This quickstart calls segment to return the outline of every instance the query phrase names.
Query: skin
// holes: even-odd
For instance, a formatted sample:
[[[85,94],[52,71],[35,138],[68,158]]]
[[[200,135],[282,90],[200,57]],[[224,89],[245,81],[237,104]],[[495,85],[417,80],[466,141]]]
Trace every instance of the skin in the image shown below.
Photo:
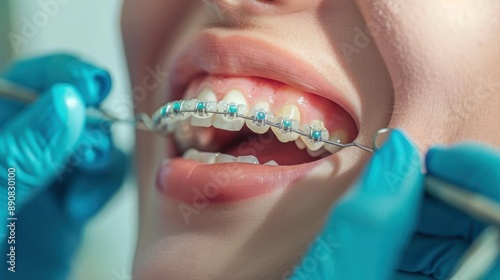
[[[140,87],[147,66],[158,66],[166,72],[172,56],[185,38],[189,38],[208,25],[217,27],[220,31],[237,32],[275,42],[314,64],[323,75],[359,106],[359,143],[370,143],[371,136],[381,127],[399,127],[405,129],[424,153],[433,144],[474,140],[500,147],[500,97],[497,93],[500,89],[500,19],[496,16],[500,11],[500,6],[496,0],[467,1],[463,0],[421,1],[317,0],[233,1],[227,0],[209,1],[143,0],[124,0],[122,28],[132,85]],[[137,152],[140,192],[140,228],[133,274],[140,279],[281,279],[284,272],[297,262],[321,226],[330,207],[354,181],[369,155],[356,149],[344,149],[316,169],[294,188],[220,208],[210,205],[188,226],[177,211],[178,202],[158,197],[155,187],[155,173],[164,153],[165,141],[149,134],[137,132]],[[136,110],[151,113],[164,103],[166,79],[143,96],[134,96]]]

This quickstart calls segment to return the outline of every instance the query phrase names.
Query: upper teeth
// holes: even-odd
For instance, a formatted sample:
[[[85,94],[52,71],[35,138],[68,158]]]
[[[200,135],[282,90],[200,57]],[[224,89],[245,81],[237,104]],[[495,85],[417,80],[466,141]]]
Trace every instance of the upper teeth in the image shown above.
[[[214,114],[207,112],[212,112],[217,110],[217,99],[216,94],[211,90],[205,87],[201,92],[197,99],[195,99],[196,103],[195,104],[195,111],[192,115],[191,121],[191,125],[196,126],[205,127],[209,127],[213,124]]]
[[[296,140],[299,136],[298,134],[293,132],[293,129],[299,129],[300,117],[300,113],[298,108],[294,105],[287,105],[282,107],[279,112],[276,121],[280,123],[280,127],[273,127],[272,129],[273,131],[281,142],[287,142]]]
[[[223,100],[218,103],[217,108],[218,112],[225,113],[216,115],[213,124],[213,126],[217,128],[222,129],[233,131],[239,131],[243,126],[245,120],[237,116],[242,115],[246,115],[247,109],[246,101],[243,95],[240,91],[234,90],[225,95]]]
[[[197,99],[170,102],[158,110],[153,116],[153,121],[157,127],[162,128],[166,127],[168,132],[179,131],[179,122],[192,116],[189,124],[196,126],[208,127],[212,125],[220,129],[234,131],[240,131],[246,121],[248,129],[260,134],[267,132],[270,127],[280,142],[296,141],[299,148],[306,148],[309,152],[321,150],[325,150],[332,153],[338,151],[347,140],[347,133],[342,130],[336,130],[329,134],[322,121],[315,120],[309,124],[305,124],[300,127],[300,113],[296,105],[287,105],[281,108],[275,118],[269,110],[270,105],[265,102],[258,102],[248,113],[247,104],[242,92],[235,90],[230,91],[221,101],[217,103],[215,93],[209,89],[203,89]],[[337,146],[331,144],[325,145],[325,149],[320,149],[324,146],[325,141],[342,144]],[[180,134],[176,138],[183,139]],[[321,152],[309,153],[315,155]]]
[[[324,127],[323,122],[315,120],[309,124],[304,124],[302,127],[302,131],[306,132],[307,136],[300,136],[304,143],[305,143],[309,150],[316,151],[323,147],[324,143],[320,140],[324,139],[328,139],[329,135],[328,131]]]
[[[259,102],[250,110],[249,114],[254,117],[252,120],[246,120],[246,124],[249,129],[256,133],[262,134],[267,132],[270,126],[265,123],[273,118],[272,114],[269,111],[269,105],[265,102]]]

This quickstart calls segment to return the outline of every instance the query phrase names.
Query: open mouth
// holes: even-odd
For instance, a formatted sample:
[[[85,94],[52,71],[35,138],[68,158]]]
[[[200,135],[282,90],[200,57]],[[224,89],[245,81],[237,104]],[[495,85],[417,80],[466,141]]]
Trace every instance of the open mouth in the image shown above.
[[[347,143],[353,140],[358,132],[351,116],[337,104],[320,96],[305,92],[277,81],[254,77],[228,77],[207,75],[191,82],[183,98],[183,102],[176,105],[185,107],[210,106],[226,112],[227,116],[219,114],[186,114],[183,118],[171,120],[168,126],[173,133],[177,150],[177,156],[183,155],[185,159],[193,160],[206,164],[239,162],[244,163],[274,165],[295,165],[311,162],[336,152],[340,149],[338,146],[325,144],[305,136],[290,131],[285,128],[299,129],[306,131],[313,129],[312,134],[319,133],[318,137],[339,143]],[[236,113],[255,117],[253,120],[230,117],[231,110]],[[284,124],[281,128],[272,127],[262,122],[267,119]]]
[[[279,57],[268,52],[257,54],[250,52],[255,61],[249,62],[248,53],[243,56],[242,42],[203,35],[195,51],[191,50],[188,55],[181,55],[174,67],[173,88],[174,96],[169,96],[170,100],[184,100],[174,105],[191,108],[211,106],[213,110],[223,111],[227,114],[190,113],[169,122],[167,127],[174,137],[175,153],[168,156],[172,158],[163,164],[158,174],[158,186],[160,190],[175,198],[194,204],[201,196],[208,201],[227,202],[248,198],[291,185],[300,180],[322,159],[335,153],[341,148],[313,140],[314,136],[339,143],[348,143],[354,140],[358,133],[355,120],[345,109],[326,94],[319,94],[304,86],[317,79],[307,78],[308,74],[300,75],[301,69],[292,70],[288,67],[299,67],[298,63],[284,64],[286,57],[273,62],[271,58]],[[286,127],[312,132],[309,137],[288,131]],[[282,124],[281,128],[265,125],[266,118]],[[255,119],[234,118],[239,114],[251,116]],[[256,49],[246,44],[247,51]]]

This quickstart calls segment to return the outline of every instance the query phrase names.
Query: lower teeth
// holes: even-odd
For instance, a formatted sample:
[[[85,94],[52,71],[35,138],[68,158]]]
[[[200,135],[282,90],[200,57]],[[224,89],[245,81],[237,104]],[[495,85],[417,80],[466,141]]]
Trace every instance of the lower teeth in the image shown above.
[[[239,163],[256,164],[260,164],[258,159],[254,156],[241,156],[235,157],[230,155],[218,153],[201,152],[195,149],[189,149],[183,154],[183,158],[186,159],[195,161],[206,164],[223,163],[230,163],[235,162]],[[273,160],[264,163],[264,165],[278,166],[278,164]]]

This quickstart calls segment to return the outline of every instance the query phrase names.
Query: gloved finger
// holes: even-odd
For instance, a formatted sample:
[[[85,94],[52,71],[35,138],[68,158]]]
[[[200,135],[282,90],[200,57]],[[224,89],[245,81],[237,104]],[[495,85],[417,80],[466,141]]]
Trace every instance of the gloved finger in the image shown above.
[[[427,170],[429,174],[450,182],[474,192],[477,192],[497,201],[500,201],[500,153],[490,148],[481,145],[469,143],[470,144],[462,144],[449,148],[432,148],[428,153],[426,158]],[[417,231],[425,234],[438,236],[463,238],[467,240],[473,240],[485,227],[484,223],[472,218],[465,213],[457,209],[428,196],[427,196],[423,209]]]
[[[327,239],[331,239],[338,243],[326,257],[328,259],[322,267],[326,271],[320,275],[330,274],[328,279],[388,279],[393,274],[400,253],[414,228],[422,195],[422,175],[420,171],[421,163],[417,149],[402,133],[396,130],[391,135],[389,139],[381,149],[375,153],[359,179],[334,209],[323,230],[321,236]],[[305,257],[312,256],[321,249],[321,244],[314,243]],[[301,271],[299,266],[295,273]]]
[[[500,279],[500,257],[498,257],[494,265],[487,275],[486,274],[485,280],[493,280]]]
[[[27,105],[16,101],[10,100],[4,99],[6,100],[0,100],[0,128],[17,114]]]
[[[336,208],[332,217],[331,221],[336,224],[336,232],[339,240],[352,240],[347,246],[340,246],[338,250],[339,257],[346,257],[353,256],[352,252],[363,252],[363,265],[364,275],[380,275],[380,279],[388,279],[392,273],[404,245],[409,238],[416,224],[419,207],[422,196],[422,174],[420,173],[421,163],[417,148],[402,133],[396,130],[391,135],[388,141],[372,158],[360,180],[356,185],[345,197]],[[344,271],[342,279],[363,279],[355,277],[351,278],[348,276],[358,274],[358,266],[354,263],[350,266],[345,265],[337,269]],[[384,263],[385,270],[379,266]]]
[[[482,194],[500,202],[500,151],[494,149],[487,146],[471,143],[457,145],[450,148],[444,148],[438,147],[430,149],[426,157],[426,162],[427,172],[432,175],[457,185],[474,192]]]
[[[56,83],[65,83],[73,85],[81,95],[87,106],[96,106],[102,102],[110,92],[111,86],[111,78],[108,72],[102,69],[86,63],[70,55],[57,54],[33,59],[22,60],[12,65],[2,76],[12,82],[32,88],[37,91],[42,91]]]
[[[83,223],[93,216],[99,211],[122,184],[127,173],[128,167],[128,160],[125,154],[114,147],[110,141],[110,147],[102,150],[98,150],[98,146],[94,147],[98,155],[93,158],[95,166],[90,168],[92,162],[88,161],[73,172],[72,176],[68,181],[67,188],[63,190],[63,194],[64,208],[71,219],[77,223]]]
[[[112,141],[109,123],[98,121],[94,121],[91,119],[87,119],[87,125],[82,134],[82,136],[78,146],[75,150],[68,164],[69,165],[75,168],[82,169],[88,172],[95,172],[97,173],[108,168],[111,162],[111,152],[114,147]]]
[[[65,167],[65,163],[77,144],[85,124],[85,109],[83,101],[73,86],[58,83],[42,94],[38,101],[28,107],[2,127],[0,134],[0,169],[5,170],[13,167],[16,171],[16,204],[19,208],[36,192],[48,186],[54,179],[58,178]]]
[[[484,223],[472,218],[466,213],[439,200],[429,195],[426,195],[424,201],[421,214],[417,228],[417,232],[422,234],[436,236],[436,237],[459,238],[469,241],[474,240],[482,231],[486,226]]]
[[[398,267],[399,270],[412,273],[419,273],[433,277],[436,279],[447,279],[455,267],[458,262],[470,245],[470,243],[461,239],[454,239],[437,237],[415,234],[406,248]]]
[[[401,271],[396,271],[395,276],[394,274],[393,280],[434,280],[435,278],[430,276],[419,273],[413,273]]]

